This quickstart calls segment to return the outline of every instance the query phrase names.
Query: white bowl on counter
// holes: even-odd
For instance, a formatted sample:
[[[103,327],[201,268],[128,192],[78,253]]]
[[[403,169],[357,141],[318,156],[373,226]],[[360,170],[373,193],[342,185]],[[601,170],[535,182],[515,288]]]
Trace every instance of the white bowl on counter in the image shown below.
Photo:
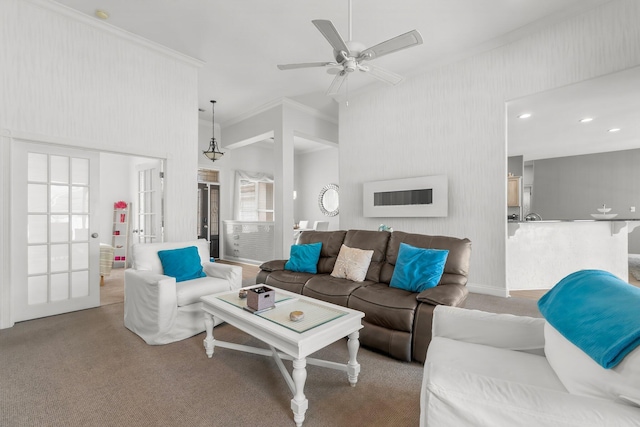
[[[592,217],[596,219],[610,219],[614,218],[619,214],[607,214],[602,213],[598,214],[591,214]]]

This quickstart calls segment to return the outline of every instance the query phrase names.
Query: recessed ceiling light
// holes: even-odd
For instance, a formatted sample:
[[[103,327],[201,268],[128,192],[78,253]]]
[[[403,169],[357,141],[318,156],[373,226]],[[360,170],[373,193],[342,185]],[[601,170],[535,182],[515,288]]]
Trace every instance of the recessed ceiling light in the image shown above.
[[[582,123],[587,123],[593,121],[593,118],[589,117],[586,117],[579,120]]]
[[[109,14],[106,11],[102,10],[96,10],[95,15],[99,18],[105,20],[109,18]]]
[[[611,133],[620,131],[622,129],[618,128],[612,128],[608,130],[608,132],[612,132]]]
[[[518,118],[523,119],[529,118],[533,115],[530,113],[524,113],[520,115],[519,114]]]

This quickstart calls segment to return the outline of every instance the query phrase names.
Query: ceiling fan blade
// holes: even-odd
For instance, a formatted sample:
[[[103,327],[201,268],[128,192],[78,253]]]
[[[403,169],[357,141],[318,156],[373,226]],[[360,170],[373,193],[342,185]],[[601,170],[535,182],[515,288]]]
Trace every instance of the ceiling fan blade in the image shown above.
[[[348,75],[345,71],[342,71],[342,72],[336,75],[326,93],[327,97],[328,96],[336,95],[339,91],[342,85],[346,79]]]
[[[313,20],[312,22],[318,29],[323,35],[331,45],[335,51],[349,53],[349,49],[346,44],[344,40],[339,33],[331,21],[327,20]]]
[[[301,63],[291,64],[277,65],[278,69],[282,70],[286,70],[303,68],[322,67],[333,66],[338,65],[337,63],[333,62],[315,62],[313,63]]]
[[[405,77],[385,69],[369,64],[365,66],[359,66],[359,69],[366,72],[375,78],[384,82],[392,85],[396,85],[400,83]]]
[[[368,48],[361,52],[359,59],[366,60],[372,60],[385,55],[404,49],[422,44],[423,40],[421,35],[416,29],[395,37],[372,47]]]

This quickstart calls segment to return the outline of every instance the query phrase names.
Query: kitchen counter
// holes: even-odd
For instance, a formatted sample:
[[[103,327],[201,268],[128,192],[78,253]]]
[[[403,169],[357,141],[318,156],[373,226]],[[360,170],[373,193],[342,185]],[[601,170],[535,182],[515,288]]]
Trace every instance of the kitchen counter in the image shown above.
[[[567,219],[547,220],[526,221],[518,220],[508,220],[508,223],[529,223],[533,224],[538,223],[546,223],[569,222],[609,222],[632,221],[640,221],[640,218],[630,218],[626,219],[622,218],[613,218],[611,219],[575,219],[565,220]]]
[[[549,289],[568,274],[584,269],[599,269],[611,272],[625,281],[628,281],[628,234],[640,225],[640,219],[621,219],[616,218],[608,220],[557,220],[535,221],[508,221],[508,227],[506,274],[507,290],[542,289]]]

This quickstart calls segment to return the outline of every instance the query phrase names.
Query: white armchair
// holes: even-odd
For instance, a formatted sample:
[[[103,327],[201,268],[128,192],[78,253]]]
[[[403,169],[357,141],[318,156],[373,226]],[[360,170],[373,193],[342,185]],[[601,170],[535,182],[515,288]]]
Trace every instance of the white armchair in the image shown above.
[[[491,313],[437,305],[433,315],[433,337],[427,352],[420,402],[421,411],[420,426],[464,426],[485,427],[518,426],[559,427],[640,426],[640,409],[628,400],[600,398],[568,391],[557,370],[550,361],[548,352],[552,350],[549,324],[543,319]],[[569,357],[568,366],[574,365],[581,381],[594,386],[600,381],[597,377],[607,371],[589,359],[575,346],[571,353],[566,344],[572,345],[561,337],[564,342],[553,345],[562,345],[562,357]],[[639,372],[640,353],[628,356],[629,360],[620,364],[620,369],[626,369],[625,375],[620,371],[611,374],[625,377],[620,380],[627,382],[624,394],[628,397],[638,393],[640,386],[632,379],[628,379],[628,372]]]
[[[205,330],[203,314],[201,308],[200,297],[211,294],[240,288],[242,284],[242,267],[210,262],[208,241],[202,240],[187,242],[136,244],[132,246],[132,268],[125,270],[124,323],[126,327],[141,337],[146,343],[152,345],[165,344],[188,338]],[[196,246],[206,277],[188,280],[176,283],[176,278],[164,275],[158,251],[172,249],[184,248],[191,246]]]

